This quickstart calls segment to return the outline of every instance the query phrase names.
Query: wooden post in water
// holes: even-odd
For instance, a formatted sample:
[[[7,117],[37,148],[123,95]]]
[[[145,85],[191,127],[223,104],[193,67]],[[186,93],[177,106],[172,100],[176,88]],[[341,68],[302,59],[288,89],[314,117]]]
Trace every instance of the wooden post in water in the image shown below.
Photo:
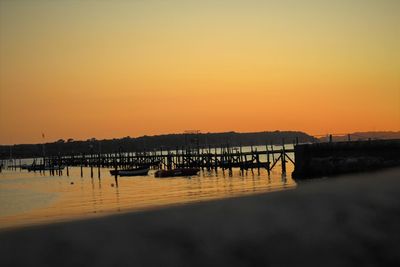
[[[259,154],[257,148],[255,148],[255,153],[257,154],[255,154],[257,166],[258,175],[260,175],[260,163]]]
[[[114,156],[114,162],[115,178],[115,182],[117,188],[118,186],[118,167],[116,158]]]
[[[211,171],[212,165],[211,167],[212,163],[212,158],[211,149],[210,145],[208,145],[207,160],[207,170],[210,171]]]
[[[99,151],[98,156],[98,163],[97,161],[98,165],[97,163],[98,169],[98,179],[102,178],[101,177],[100,171],[101,163],[101,155]]]
[[[244,158],[243,162],[244,161],[243,167],[246,171],[246,176],[247,174],[248,169],[247,158],[247,154],[243,154],[243,160]]]
[[[171,164],[171,156],[169,150],[167,151],[166,160],[166,168],[167,170],[171,170],[172,166],[171,168],[172,165]]]
[[[238,154],[239,152],[239,163],[241,175],[243,176],[244,172],[244,164],[245,164],[243,160],[243,155],[242,144],[240,144]]]
[[[83,152],[81,155],[81,160],[80,169],[81,179],[83,176],[83,161],[84,157],[83,156]]]
[[[282,173],[285,174],[286,172],[286,161],[285,142],[283,138],[282,141],[282,146],[283,146],[282,148],[281,157]]]
[[[51,166],[51,170],[52,176],[55,176],[56,175],[55,162],[55,157],[51,157],[51,159],[49,156],[48,163],[49,161],[49,166]]]
[[[253,166],[254,154],[253,148],[253,145],[251,145],[251,171],[254,176]]]
[[[216,173],[218,169],[218,161],[217,152],[217,148],[215,145],[214,150],[214,166]]]
[[[121,167],[122,163],[122,149],[123,148],[119,147],[119,150],[118,157],[119,158],[118,162],[120,166],[118,167]]]
[[[93,178],[93,153],[91,153],[90,157],[89,162],[91,173],[91,178]]]
[[[58,158],[58,175],[61,176],[62,175],[61,166],[62,162],[61,161],[61,157],[59,153]]]
[[[271,140],[270,148],[271,146],[271,153],[273,162],[275,162],[275,157],[273,145]]]
[[[268,146],[266,143],[266,149],[267,163],[267,170],[269,176],[270,174],[270,154],[268,150]]]
[[[233,173],[232,172],[232,157],[229,142],[227,145],[227,152],[228,162],[228,166],[229,174]]]

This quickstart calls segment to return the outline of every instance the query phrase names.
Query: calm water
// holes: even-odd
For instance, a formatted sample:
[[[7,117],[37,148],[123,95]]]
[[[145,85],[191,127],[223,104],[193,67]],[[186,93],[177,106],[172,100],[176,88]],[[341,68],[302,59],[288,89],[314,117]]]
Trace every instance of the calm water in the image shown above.
[[[64,176],[49,176],[48,172],[44,175],[32,172],[4,170],[0,175],[0,228],[4,228],[92,217],[121,212],[136,211],[157,208],[166,206],[210,200],[294,188],[297,184],[289,177],[293,169],[293,164],[287,163],[287,176],[282,176],[280,166],[277,166],[270,176],[262,169],[259,174],[256,170],[246,172],[242,175],[239,169],[233,169],[232,176],[226,171],[201,172],[198,176],[188,177],[160,178],[154,178],[154,171],[150,171],[149,176],[129,177],[118,177],[118,187],[116,186],[114,177],[110,175],[108,169],[101,169],[101,179],[97,178],[97,168],[94,172],[94,179],[90,178],[90,168],[84,168],[84,177],[80,178],[80,168],[70,168],[70,177],[66,176],[64,170]]]

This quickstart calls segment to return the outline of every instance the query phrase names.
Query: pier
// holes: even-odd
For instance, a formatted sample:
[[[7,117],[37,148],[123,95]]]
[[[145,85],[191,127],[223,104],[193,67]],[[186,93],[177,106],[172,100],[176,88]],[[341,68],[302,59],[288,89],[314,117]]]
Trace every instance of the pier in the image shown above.
[[[290,153],[294,153],[294,149],[286,149],[284,146],[279,150],[266,146],[264,150],[251,149],[251,151],[244,152],[241,148],[232,148],[228,147],[218,148],[177,149],[174,151],[169,150],[167,151],[137,152],[122,152],[106,154],[97,153],[60,156],[54,156],[41,159],[37,159],[37,161],[48,166],[62,166],[81,167],[122,169],[147,166],[154,169],[164,169],[168,170],[176,168],[198,168],[210,170],[215,169],[232,170],[232,168],[240,168],[241,170],[258,169],[265,169],[269,172],[277,166],[280,161],[282,169],[282,172],[286,172],[286,162],[289,161],[295,164]]]
[[[113,153],[85,153],[66,155],[55,155],[32,159],[37,166],[48,166],[47,170],[36,170],[42,172],[48,171],[52,175],[61,175],[64,168],[69,177],[69,167],[79,167],[83,178],[83,168],[90,168],[90,176],[94,177],[97,168],[97,175],[100,179],[100,168],[107,168],[116,170],[143,167],[170,170],[180,168],[197,168],[208,171],[221,169],[231,172],[234,167],[243,171],[264,169],[269,173],[278,166],[282,173],[286,175],[286,163],[295,165],[293,178],[300,179],[335,175],[343,173],[364,171],[400,165],[400,139],[395,140],[378,140],[331,142],[308,144],[295,144],[289,148],[284,144],[278,148],[271,145],[265,145],[261,150],[260,147],[250,147],[246,150],[241,147],[232,147],[228,145],[223,147],[206,148],[202,147],[183,147],[172,150],[163,150],[132,152],[120,151]],[[20,159],[13,159],[0,161],[0,171],[5,168],[17,170],[24,168]]]
[[[233,168],[239,168],[241,171],[265,169],[268,173],[280,165],[282,173],[286,173],[286,162],[295,163],[293,156],[294,150],[293,148],[288,149],[284,143],[279,149],[271,145],[266,145],[263,149],[250,147],[250,151],[246,151],[241,147],[231,147],[227,146],[223,147],[193,148],[177,148],[174,150],[163,150],[143,152],[125,152],[121,151],[114,153],[97,153],[47,156],[33,159],[36,165],[51,166],[50,173],[55,175],[62,171],[57,169],[61,166],[65,167],[68,176],[68,167],[80,167],[82,177],[83,175],[82,167],[89,167],[91,170],[91,177],[93,177],[96,169],[104,168],[119,169],[142,167],[146,166],[153,169],[164,169],[169,170],[177,168],[199,168],[203,170],[215,170],[219,169],[232,171]],[[21,169],[21,163],[16,160],[12,160],[8,167],[14,169]],[[98,171],[99,176],[101,171]]]

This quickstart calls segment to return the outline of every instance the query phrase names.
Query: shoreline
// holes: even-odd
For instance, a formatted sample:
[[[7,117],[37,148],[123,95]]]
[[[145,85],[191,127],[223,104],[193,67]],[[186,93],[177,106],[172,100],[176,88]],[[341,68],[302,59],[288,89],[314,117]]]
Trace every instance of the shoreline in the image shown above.
[[[338,176],[333,179],[326,179],[303,182],[294,190],[287,190],[256,195],[217,200],[155,210],[113,215],[99,218],[31,227],[0,232],[0,248],[5,256],[0,259],[1,265],[38,265],[45,266],[82,264],[104,266],[115,265],[160,266],[198,266],[301,265],[306,264],[335,266],[358,265],[385,265],[399,263],[400,257],[397,252],[400,248],[400,180],[400,167],[372,172]]]

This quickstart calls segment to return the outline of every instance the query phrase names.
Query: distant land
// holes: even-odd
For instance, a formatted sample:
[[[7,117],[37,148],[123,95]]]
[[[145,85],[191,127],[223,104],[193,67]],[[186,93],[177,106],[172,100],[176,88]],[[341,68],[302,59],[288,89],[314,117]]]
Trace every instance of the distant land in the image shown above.
[[[350,140],[354,141],[361,140],[366,140],[370,139],[374,140],[391,139],[400,139],[400,131],[372,131],[368,132],[355,132],[350,134]],[[332,139],[334,141],[340,142],[341,141],[347,141],[349,136],[347,135],[334,135]],[[329,140],[329,136],[326,136],[318,138],[318,140],[324,142]]]
[[[150,136],[142,136],[137,138],[127,137],[116,139],[111,139],[99,140],[92,138],[85,141],[78,141],[70,139],[65,140],[61,139],[55,142],[42,144],[22,144],[10,146],[6,145],[0,146],[0,158],[5,159],[10,157],[10,150],[13,158],[39,157],[43,156],[43,146],[47,156],[60,154],[97,153],[100,151],[103,153],[113,153],[119,151],[127,152],[128,151],[151,151],[162,148],[164,150],[168,149],[173,150],[187,146],[188,147],[219,147],[228,145],[233,146],[242,146],[274,144],[282,144],[283,139],[287,143],[294,143],[297,137],[299,142],[316,142],[315,138],[303,132],[297,131],[273,131],[269,132],[240,133],[234,132],[212,133],[192,133],[170,134]]]
[[[242,133],[234,132],[212,133],[192,133],[170,134],[150,136],[144,136],[133,138],[128,136],[123,138],[98,140],[94,138],[89,139],[85,141],[69,139],[65,140],[61,139],[55,142],[40,144],[32,144],[4,145],[0,146],[0,158],[5,159],[10,158],[10,153],[13,158],[18,158],[39,157],[43,156],[43,147],[47,156],[86,153],[112,153],[120,151],[124,152],[137,151],[151,151],[162,148],[164,150],[173,150],[184,147],[204,147],[239,146],[282,144],[283,139],[287,143],[293,144],[297,138],[299,143],[318,142],[322,142],[327,141],[328,136],[318,138],[299,131],[264,131],[266,132]],[[382,139],[400,139],[400,131],[396,132],[357,132],[350,134],[351,140]],[[347,141],[348,135],[334,135],[332,141]]]

